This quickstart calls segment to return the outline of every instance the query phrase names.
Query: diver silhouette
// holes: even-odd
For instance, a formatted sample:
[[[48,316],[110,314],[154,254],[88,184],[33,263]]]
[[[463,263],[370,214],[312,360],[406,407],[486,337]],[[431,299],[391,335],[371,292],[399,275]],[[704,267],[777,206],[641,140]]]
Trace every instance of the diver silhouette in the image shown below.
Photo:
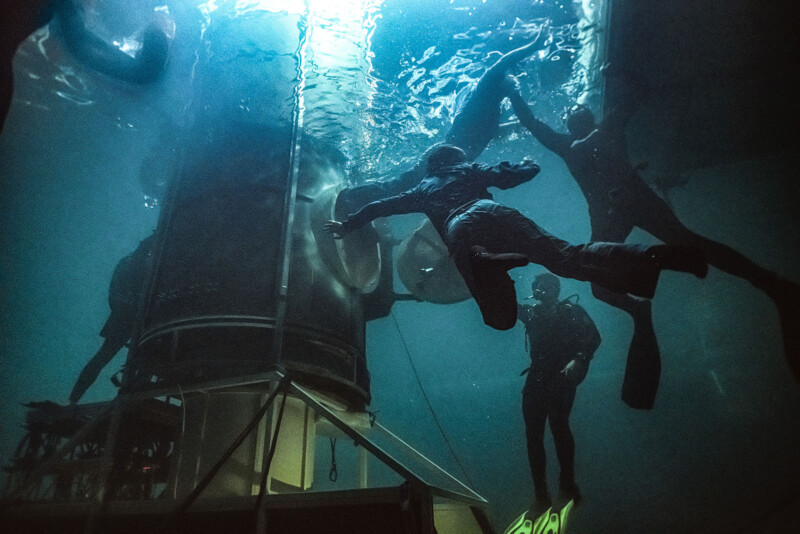
[[[558,133],[534,116],[519,92],[510,95],[513,108],[521,123],[542,145],[562,158],[582,191],[588,205],[593,241],[624,242],[635,226],[639,227],[665,243],[682,245],[703,251],[711,265],[746,280],[766,293],[776,303],[780,316],[786,357],[796,380],[800,381],[800,287],[759,266],[732,248],[697,234],[681,223],[667,203],[649,187],[629,161],[624,129],[636,108],[649,90],[645,81],[621,70],[612,70],[607,66],[602,70],[606,76],[623,78],[629,90],[628,98],[597,124],[591,110],[578,104],[566,112],[565,121],[569,134]],[[622,293],[610,291],[600,284],[592,284],[593,294],[599,299],[628,313],[634,320],[634,332],[628,355],[621,398],[633,408],[651,409],[659,383],[661,360],[652,321],[650,302]]]
[[[475,160],[500,132],[501,102],[516,91],[515,83],[508,75],[508,71],[535,51],[542,33],[540,29],[536,37],[529,43],[505,54],[498,59],[465,94],[462,105],[457,108],[453,121],[445,136],[444,141],[429,147],[412,168],[400,174],[397,178],[383,181],[373,180],[343,190],[338,199],[347,214],[373,201],[398,194],[418,184],[425,176],[427,158],[432,151],[443,145],[450,145],[462,148],[469,162]]]
[[[8,5],[2,8],[2,24],[0,28],[0,132],[12,101],[14,83],[13,76],[13,58],[19,45],[37,29],[57,19],[67,47],[74,57],[96,71],[117,79],[137,84],[144,84],[156,80],[162,72],[168,57],[169,41],[164,32],[153,23],[147,26],[140,37],[142,46],[134,59],[115,46],[105,41],[86,28],[81,10],[72,0],[32,0],[23,8]]]
[[[487,187],[508,189],[529,181],[539,172],[539,167],[529,160],[513,165],[507,162],[492,166],[468,162],[468,155],[458,147],[443,144],[428,155],[426,177],[416,186],[398,195],[370,203],[342,221],[328,221],[323,228],[336,237],[342,237],[379,217],[409,213],[425,213],[440,235],[480,309],[486,324],[500,330],[512,328],[517,320],[517,303],[513,283],[507,270],[536,262],[559,276],[597,283],[612,291],[631,293],[648,298],[653,296],[661,269],[681,270],[703,277],[708,269],[701,254],[687,248],[664,245],[651,246],[604,243],[573,245],[551,235],[517,211],[493,201]]]
[[[583,308],[569,299],[559,300],[560,283],[557,277],[549,273],[542,273],[536,277],[531,286],[533,299],[540,301],[534,305],[518,304],[518,318],[525,326],[527,346],[531,361],[530,366],[522,373],[527,375],[522,395],[522,408],[525,426],[528,455],[535,495],[534,509],[543,510],[552,505],[546,479],[546,459],[544,441],[545,424],[548,420],[553,437],[560,467],[559,490],[561,497],[579,504],[582,498],[574,474],[575,442],[568,422],[578,386],[586,376],[590,362],[601,341],[597,327]]]
[[[147,270],[147,262],[152,253],[155,239],[155,234],[143,239],[134,252],[124,257],[117,263],[110,282],[108,299],[111,312],[100,333],[104,340],[100,348],[83,368],[69,396],[69,402],[74,405],[80,400],[85,392],[95,381],[101,371],[128,342],[132,336]]]

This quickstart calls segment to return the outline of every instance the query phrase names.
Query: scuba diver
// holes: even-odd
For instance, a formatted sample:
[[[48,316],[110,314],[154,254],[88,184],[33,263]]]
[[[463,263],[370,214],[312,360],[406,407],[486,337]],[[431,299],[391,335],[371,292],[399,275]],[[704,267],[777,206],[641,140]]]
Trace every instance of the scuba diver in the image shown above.
[[[350,213],[373,201],[398,194],[416,185],[425,177],[427,156],[435,149],[445,144],[462,148],[469,162],[475,160],[500,132],[501,102],[516,91],[515,83],[507,74],[510,69],[534,52],[542,32],[540,28],[539,34],[528,44],[504,54],[483,74],[477,83],[464,94],[463,104],[457,107],[452,125],[447,132],[443,143],[437,143],[428,149],[411,169],[404,172],[396,179],[381,181],[373,180],[343,190],[339,197],[345,213]]]
[[[514,165],[507,162],[492,166],[468,162],[468,155],[459,147],[444,145],[432,150],[427,159],[427,175],[417,186],[401,194],[373,202],[341,221],[329,220],[323,228],[339,239],[379,217],[410,213],[424,213],[439,233],[478,306],[486,324],[500,330],[511,329],[517,321],[517,305],[513,282],[506,271],[536,262],[559,276],[597,283],[612,291],[631,293],[648,298],[653,296],[661,269],[668,269],[689,272],[704,278],[708,268],[701,254],[689,248],[664,245],[653,246],[600,243],[572,245],[549,234],[519,212],[493,201],[487,187],[509,189],[531,180],[541,169],[529,159]]]
[[[81,10],[73,0],[27,0],[25,8],[7,5],[2,8],[3,17],[0,29],[0,131],[11,104],[14,84],[13,77],[13,58],[19,45],[39,28],[58,18],[65,45],[74,57],[96,71],[120,80],[136,84],[150,83],[159,77],[167,61],[169,46],[169,38],[154,22],[147,26],[139,38],[142,45],[135,58],[97,36],[86,28]]]
[[[561,470],[559,481],[559,493],[561,497],[579,504],[582,498],[574,477],[575,442],[569,424],[569,419],[578,386],[586,376],[590,362],[601,341],[597,327],[583,308],[569,299],[559,300],[560,280],[550,273],[541,273],[532,284],[532,298],[540,302],[534,305],[518,304],[518,318],[525,326],[527,346],[531,360],[530,367],[522,373],[527,375],[522,395],[522,408],[525,425],[528,456],[533,481],[535,497],[534,509],[543,510],[553,505],[547,486],[544,440],[545,422],[549,421]]]
[[[121,259],[116,266],[110,283],[108,299],[111,312],[100,333],[104,340],[100,348],[83,368],[69,396],[69,404],[76,404],[87,390],[94,382],[101,371],[128,342],[132,335],[134,328],[147,269],[147,263],[153,251],[155,235],[151,235],[142,241],[135,251]]]
[[[607,66],[603,68],[604,75],[624,78],[630,94],[623,104],[613,110],[598,124],[589,108],[581,105],[574,106],[566,114],[565,121],[569,134],[558,133],[534,116],[519,92],[510,95],[512,106],[520,121],[542,145],[562,158],[582,191],[588,205],[592,231],[590,241],[624,242],[634,227],[639,227],[665,243],[681,245],[702,251],[711,265],[746,280],[763,291],[776,303],[780,317],[786,357],[796,380],[800,379],[800,287],[759,266],[730,247],[697,234],[683,225],[666,202],[649,187],[629,161],[624,130],[635,109],[647,92],[646,82],[618,69],[615,73]],[[658,386],[661,362],[651,315],[651,302],[610,290],[601,284],[592,284],[593,294],[599,299],[628,313],[634,320],[634,332],[628,355],[622,398],[631,408],[652,409]]]

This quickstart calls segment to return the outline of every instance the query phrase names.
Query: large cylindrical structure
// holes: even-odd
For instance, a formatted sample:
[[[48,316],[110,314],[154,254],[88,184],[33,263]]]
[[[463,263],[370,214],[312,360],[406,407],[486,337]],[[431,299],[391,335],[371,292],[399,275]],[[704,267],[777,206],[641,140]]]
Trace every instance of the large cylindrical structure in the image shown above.
[[[157,383],[185,383],[250,375],[280,364],[302,382],[345,400],[354,409],[369,403],[369,381],[364,350],[365,332],[361,295],[374,289],[381,265],[376,236],[372,227],[339,243],[321,229],[325,220],[334,217],[335,196],[344,184],[344,159],[337,151],[308,136],[300,137],[301,150],[292,155],[296,138],[289,127],[269,127],[252,123],[216,122],[209,128],[197,128],[164,204],[153,251],[136,334],[132,342],[127,389],[136,390]],[[286,215],[291,203],[287,196],[295,184],[296,192],[291,217]],[[292,171],[295,157],[300,165]]]

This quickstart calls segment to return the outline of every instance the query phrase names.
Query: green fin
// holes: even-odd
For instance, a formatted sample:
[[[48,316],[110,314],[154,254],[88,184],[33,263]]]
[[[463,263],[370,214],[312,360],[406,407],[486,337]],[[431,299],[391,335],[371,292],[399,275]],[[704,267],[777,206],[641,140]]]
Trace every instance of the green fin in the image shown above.
[[[568,516],[574,505],[574,503],[571,499],[564,507],[557,511],[549,508],[533,521],[529,515],[529,511],[523,512],[504,532],[504,534],[565,534]]]

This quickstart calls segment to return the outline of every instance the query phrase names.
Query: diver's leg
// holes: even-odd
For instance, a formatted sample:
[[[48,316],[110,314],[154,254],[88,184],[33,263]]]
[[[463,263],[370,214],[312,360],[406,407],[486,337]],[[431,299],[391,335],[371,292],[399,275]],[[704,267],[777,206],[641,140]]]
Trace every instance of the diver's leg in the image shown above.
[[[538,39],[541,34],[541,29],[539,35],[530,43],[505,54],[483,74],[462,106],[459,107],[451,126],[446,133],[444,142],[457,146],[465,151],[469,161],[475,160],[498,134],[500,122],[502,100],[514,90],[514,85],[507,75],[508,70],[520,61],[533,53],[538,46]]]
[[[479,89],[485,90],[488,88],[494,91],[501,91],[501,85],[508,71],[521,61],[533,54],[536,49],[541,46],[538,43],[543,31],[541,27],[531,42],[507,53],[500,57],[486,72],[481,78],[479,82]]]
[[[580,502],[581,496],[575,481],[574,470],[575,448],[574,438],[569,425],[569,416],[573,405],[576,392],[576,387],[562,383],[547,386],[548,392],[548,406],[549,422],[555,445],[556,452],[561,470],[559,481],[560,494],[575,501],[575,505]]]
[[[516,262],[520,266],[527,261],[537,263],[559,276],[597,283],[613,291],[631,293],[652,298],[661,269],[688,270],[685,260],[672,247],[661,245],[651,246],[608,243],[591,243],[583,245],[572,245],[549,234],[517,211],[488,200],[482,200],[449,222],[445,238],[449,250],[470,291],[481,309],[485,323],[500,330],[513,328],[516,318],[516,299],[512,281],[504,270],[516,266],[513,261],[500,261],[492,268],[476,269],[475,246],[483,247],[497,256],[503,254],[521,254],[526,258]],[[697,262],[692,261],[689,267],[694,268]],[[489,262],[482,263],[488,267]]]
[[[161,76],[168,58],[169,48],[169,40],[163,31],[154,24],[150,24],[142,34],[141,48],[134,58],[100,37],[87,28],[80,8],[69,0],[55,4],[59,14],[60,27],[63,37],[62,41],[75,58],[97,71],[109,76],[132,83],[143,84],[152,82]]]
[[[662,366],[660,352],[652,321],[651,301],[623,293],[613,292],[597,284],[592,284],[592,293],[599,300],[628,313],[633,320],[633,333],[626,357],[626,365],[621,394],[622,401],[634,409],[652,409],[659,386]],[[592,217],[592,229],[591,241],[614,242],[623,243],[632,230],[633,226],[618,218],[606,217]]]
[[[800,382],[800,286],[781,277],[775,273],[760,266],[731,247],[705,237],[690,230],[684,226],[663,199],[651,191],[642,195],[642,202],[636,204],[637,225],[668,244],[676,244],[701,250],[707,257],[709,263],[723,271],[746,280],[769,296],[776,305],[780,319],[785,355],[790,368],[796,381]]]
[[[680,221],[666,202],[653,191],[646,187],[637,193],[628,205],[629,217],[636,225],[666,243],[698,249],[704,252],[709,264],[721,270],[747,280],[757,288],[768,291],[778,278],[775,273],[761,267],[731,247],[705,237],[690,230]]]
[[[634,226],[617,217],[602,217],[590,216],[592,230],[590,242],[601,242],[624,243]],[[643,304],[649,301],[623,293],[613,292],[593,282],[592,291],[595,297],[602,301],[626,312],[634,318],[643,311]],[[646,308],[649,312],[649,304]]]
[[[517,299],[513,281],[509,275],[508,270],[529,264],[526,255],[513,253],[489,253],[483,246],[472,246],[470,254],[470,261],[475,293],[480,298],[476,298],[486,324],[498,330],[506,330],[514,327],[517,320]]]
[[[522,400],[522,409],[525,426],[528,457],[534,487],[535,499],[539,505],[550,506],[550,496],[547,488],[546,477],[546,455],[544,445],[544,431],[547,414],[543,387],[537,383],[529,376],[523,389]]]
[[[488,228],[493,244],[486,247],[495,252],[512,252],[525,254],[531,262],[540,264],[558,276],[596,283],[616,292],[629,293],[648,298],[653,296],[661,270],[667,269],[691,272],[703,277],[705,264],[699,254],[682,248],[662,245],[649,246],[614,243],[592,243],[573,245],[550,234],[517,211],[495,203],[492,212],[492,223]]]
[[[448,225],[445,241],[455,264],[479,307],[485,324],[499,330],[506,330],[514,327],[517,319],[517,300],[513,282],[507,273],[508,269],[528,264],[527,257],[521,254],[492,254],[485,249],[493,244],[492,228],[494,224],[492,209],[494,203],[481,201],[462,214],[454,218]]]

